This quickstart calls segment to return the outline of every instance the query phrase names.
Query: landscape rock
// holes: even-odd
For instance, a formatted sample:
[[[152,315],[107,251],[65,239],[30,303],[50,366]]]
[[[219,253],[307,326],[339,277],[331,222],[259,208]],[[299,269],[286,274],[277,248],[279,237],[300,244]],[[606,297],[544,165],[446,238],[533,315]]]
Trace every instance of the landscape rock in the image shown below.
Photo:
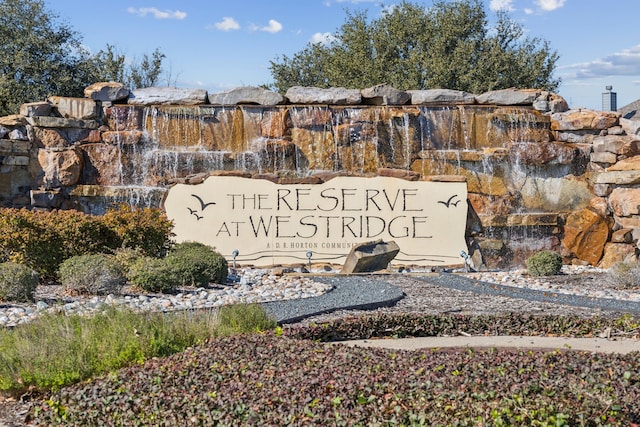
[[[208,103],[216,105],[232,105],[249,104],[269,106],[276,105],[284,103],[285,99],[283,96],[277,93],[261,87],[244,86],[242,87],[238,87],[225,92],[208,95]]]
[[[610,268],[615,264],[620,262],[631,263],[635,263],[635,245],[627,243],[606,243],[604,250],[604,254],[598,266],[600,268],[606,269]]]
[[[152,105],[201,105],[207,103],[207,91],[202,89],[190,89],[166,87],[152,87],[132,90],[127,102],[131,105],[147,106]]]
[[[563,246],[571,253],[575,255],[578,259],[586,261],[593,265],[597,265],[601,258],[609,235],[609,226],[605,218],[589,208],[586,208],[576,212],[573,212],[567,217],[562,242]]]
[[[476,95],[462,91],[447,89],[431,89],[427,90],[411,90],[407,91],[411,97],[411,105],[436,104],[459,104],[468,105],[476,103]]]
[[[605,136],[597,136],[592,140],[594,152],[608,152],[629,157],[630,156],[635,156],[639,151],[638,147],[640,143],[640,139],[636,136],[622,135],[614,135],[610,134]]]
[[[37,159],[40,166],[43,172],[42,183],[45,189],[50,189],[54,188],[74,185],[78,183],[82,172],[83,161],[82,155],[74,148],[59,150],[39,149]]]
[[[361,103],[361,95],[360,90],[356,89],[336,88],[327,88],[327,89],[312,87],[293,86],[286,91],[286,97],[290,103],[297,104],[317,104],[340,105],[357,105]]]
[[[363,104],[372,105],[402,105],[406,104],[410,101],[411,97],[409,93],[397,89],[387,84],[381,84],[361,90],[362,102]]]
[[[48,102],[34,102],[30,103],[25,103],[20,106],[20,115],[27,117],[40,116],[47,116],[51,114],[52,105]]]
[[[89,86],[84,89],[84,94],[86,97],[96,101],[107,102],[113,102],[123,100],[129,98],[130,91],[122,83],[114,82],[98,82]]]
[[[507,105],[532,105],[540,94],[540,91],[536,90],[503,89],[501,90],[490,91],[482,94],[475,97],[477,103],[480,104]]]
[[[341,270],[341,274],[348,274],[377,271],[386,269],[391,260],[399,253],[400,249],[395,242],[384,242],[381,240],[357,244],[351,249]]]
[[[633,171],[640,170],[640,154],[635,156],[620,160],[615,164],[611,166],[606,170],[610,171]]]
[[[551,128],[555,131],[580,130],[603,130],[618,124],[619,114],[614,112],[608,112],[589,110],[570,110],[565,112],[552,114],[552,121]]]
[[[25,116],[18,114],[14,114],[16,115],[12,115],[0,117],[0,126],[6,126],[10,127],[23,125],[27,124],[27,122]]]
[[[632,135],[636,135],[640,134],[640,120],[636,119],[619,118],[621,119],[619,121],[622,128],[627,134]]]
[[[58,128],[72,128],[93,129],[97,129],[100,127],[100,123],[95,120],[88,120],[54,117],[36,116],[34,117],[26,117],[27,122],[33,126],[39,127]]]
[[[63,200],[62,195],[59,189],[53,190],[40,190],[36,189],[34,190],[30,190],[30,202],[32,206],[50,209],[59,208]]]
[[[85,98],[75,98],[56,96],[49,97],[49,101],[60,116],[67,118],[84,120],[97,118],[99,114],[98,104],[94,100]]]
[[[613,189],[609,197],[609,204],[614,214],[614,215],[624,217],[635,215],[640,215],[640,188],[626,188],[621,187]]]

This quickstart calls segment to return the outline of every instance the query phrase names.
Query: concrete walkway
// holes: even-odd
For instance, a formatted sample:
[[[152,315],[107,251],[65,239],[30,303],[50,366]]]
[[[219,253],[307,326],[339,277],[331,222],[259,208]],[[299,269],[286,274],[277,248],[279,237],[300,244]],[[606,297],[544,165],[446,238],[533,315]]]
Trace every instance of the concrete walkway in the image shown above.
[[[612,340],[604,338],[578,338],[556,337],[506,336],[457,336],[455,337],[435,337],[388,339],[373,339],[336,342],[332,344],[342,344],[350,346],[367,347],[407,350],[448,348],[512,348],[527,349],[572,350],[602,353],[608,353],[627,354],[631,352],[640,352],[640,339],[620,339]]]

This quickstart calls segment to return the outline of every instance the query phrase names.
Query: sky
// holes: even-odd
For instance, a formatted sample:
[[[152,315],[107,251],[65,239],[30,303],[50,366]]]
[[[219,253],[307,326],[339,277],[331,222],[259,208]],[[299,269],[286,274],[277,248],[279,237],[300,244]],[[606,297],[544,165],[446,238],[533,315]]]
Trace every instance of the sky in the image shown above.
[[[272,82],[269,63],[284,55],[291,57],[311,42],[325,40],[345,22],[345,9],[352,11],[366,10],[369,17],[374,18],[401,0],[112,0],[108,1],[66,0],[44,0],[48,10],[58,15],[58,19],[78,32],[86,48],[95,54],[110,44],[132,61],[157,49],[166,55],[164,85],[169,83],[178,87],[206,89],[210,93],[222,92],[240,86],[255,86]],[[637,22],[640,11],[640,0],[483,0],[490,21],[494,19],[496,10],[508,10],[511,18],[523,25],[527,37],[535,37],[549,41],[551,48],[559,53],[555,77],[560,77],[562,82],[557,92],[567,100],[571,108],[602,109],[602,97],[606,86],[613,86],[619,108],[640,98],[640,27]],[[430,0],[410,0],[429,8],[433,4]]]

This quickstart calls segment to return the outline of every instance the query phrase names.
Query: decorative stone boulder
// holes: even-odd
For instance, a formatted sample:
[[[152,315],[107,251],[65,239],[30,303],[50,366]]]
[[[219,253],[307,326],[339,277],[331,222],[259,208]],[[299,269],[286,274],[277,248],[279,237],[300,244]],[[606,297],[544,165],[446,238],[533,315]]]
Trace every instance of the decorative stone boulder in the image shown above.
[[[605,245],[607,242],[609,234],[609,226],[607,220],[602,216],[587,207],[579,211],[571,213],[567,218],[564,228],[564,237],[562,241],[563,246],[571,253],[581,260],[586,261],[592,265],[596,266],[602,257]]]
[[[555,131],[595,130],[602,130],[618,125],[619,114],[614,112],[606,112],[590,110],[570,110],[563,113],[556,113],[551,116],[552,120],[551,129]]]
[[[76,98],[56,96],[53,96],[48,99],[59,115],[65,118],[78,119],[84,120],[97,118],[99,115],[99,109],[95,100],[83,98]]]
[[[97,82],[84,89],[84,94],[86,97],[96,101],[107,102],[113,102],[123,100],[129,98],[130,91],[122,83],[114,82]]]
[[[147,88],[136,89],[132,91],[127,102],[131,105],[143,106],[156,105],[201,105],[207,103],[207,91],[202,89],[189,89],[166,87],[151,87]]]
[[[49,102],[34,102],[30,103],[25,103],[20,106],[20,115],[27,117],[40,116],[46,116],[50,115],[52,106]]]
[[[350,252],[341,270],[341,274],[347,274],[367,272],[371,272],[386,269],[388,265],[399,252],[400,250],[397,244],[393,241],[386,243],[381,240],[377,241],[362,243],[353,247]]]
[[[243,86],[225,92],[207,95],[209,104],[220,105],[233,105],[248,104],[268,106],[277,105],[284,103],[285,99],[283,96],[277,93],[261,87]]]
[[[503,89],[484,93],[475,97],[477,103],[480,104],[505,105],[533,105],[540,93],[540,91],[532,89],[527,90],[509,89]]]
[[[76,149],[69,149],[55,150],[39,149],[37,159],[43,173],[42,184],[45,189],[49,189],[74,185],[78,183],[82,172],[83,160],[82,155],[77,152]]]
[[[357,105],[361,103],[361,95],[360,90],[356,89],[336,88],[330,88],[326,89],[313,87],[308,87],[294,86],[289,88],[285,96],[293,104],[317,104],[340,105]]]
[[[431,89],[427,90],[412,90],[408,91],[411,97],[411,105],[436,104],[461,104],[468,105],[476,103],[476,95],[462,91],[447,89]]]
[[[362,102],[363,104],[372,105],[402,105],[406,104],[410,101],[411,97],[409,93],[397,89],[387,84],[381,84],[361,90]]]

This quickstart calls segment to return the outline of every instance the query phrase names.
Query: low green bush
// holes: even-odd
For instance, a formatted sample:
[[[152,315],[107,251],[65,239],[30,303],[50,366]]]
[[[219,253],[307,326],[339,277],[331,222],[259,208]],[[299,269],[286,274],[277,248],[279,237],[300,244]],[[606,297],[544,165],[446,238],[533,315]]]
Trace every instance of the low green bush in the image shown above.
[[[212,248],[204,244],[196,242],[184,242],[174,246],[166,257],[166,261],[181,280],[182,284],[203,287],[207,286],[210,283],[217,283],[222,284],[226,283],[228,275],[228,264],[224,257]]]
[[[181,283],[181,279],[176,275],[175,271],[164,258],[141,257],[136,262],[132,264],[128,273],[128,279],[130,284],[148,292],[172,293]]]
[[[621,262],[617,262],[610,268],[605,277],[606,281],[614,287],[622,289],[632,289],[640,287],[640,267],[634,263]]]
[[[0,301],[27,302],[34,300],[34,294],[38,284],[39,279],[37,273],[26,265],[10,262],[0,263]]]
[[[256,332],[261,332],[273,329],[277,326],[277,322],[265,312],[265,310],[258,304],[235,304],[220,307],[218,315],[218,333],[221,335],[229,335]]]
[[[61,264],[58,272],[61,283],[68,292],[75,294],[103,295],[110,294],[119,294],[126,282],[126,278],[120,265],[112,255],[102,254],[85,255],[75,256],[67,259]]]
[[[163,257],[172,246],[172,232],[173,224],[161,209],[152,208],[136,209],[127,205],[123,205],[116,209],[107,211],[102,217],[103,223],[113,230],[118,237],[119,241],[117,247],[139,248],[145,255],[153,257]]]
[[[563,265],[562,261],[562,257],[557,253],[553,251],[542,251],[533,255],[526,260],[526,264],[528,271],[531,276],[547,276],[559,274]]]

